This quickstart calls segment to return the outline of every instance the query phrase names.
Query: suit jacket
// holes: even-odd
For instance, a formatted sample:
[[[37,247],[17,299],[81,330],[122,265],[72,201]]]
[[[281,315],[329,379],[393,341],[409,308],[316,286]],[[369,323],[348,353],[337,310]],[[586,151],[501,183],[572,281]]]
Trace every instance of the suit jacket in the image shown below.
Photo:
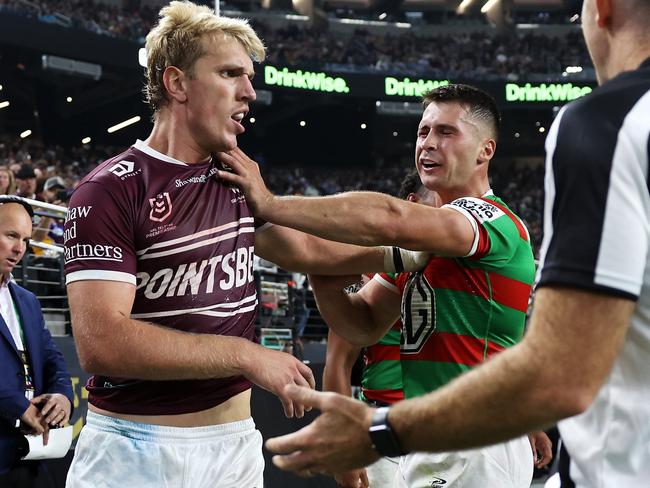
[[[67,370],[63,356],[55,344],[45,325],[39,301],[34,294],[12,282],[8,285],[14,303],[19,315],[25,342],[32,368],[33,381],[35,389],[34,396],[46,393],[59,393],[64,395],[73,403],[73,395],[70,376]],[[18,458],[18,449],[22,436],[15,426],[16,419],[19,419],[30,404],[25,395],[24,367],[8,327],[3,318],[0,316],[0,474],[6,473]]]

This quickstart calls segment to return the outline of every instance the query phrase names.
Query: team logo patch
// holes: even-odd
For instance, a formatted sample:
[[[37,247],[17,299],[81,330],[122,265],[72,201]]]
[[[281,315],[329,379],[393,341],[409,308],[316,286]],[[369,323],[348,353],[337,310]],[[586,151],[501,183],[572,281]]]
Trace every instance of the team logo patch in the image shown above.
[[[435,477],[432,480],[430,487],[433,488],[440,486],[446,485],[447,483],[447,481],[441,478]]]
[[[161,222],[165,220],[171,215],[172,209],[172,204],[168,191],[163,193],[159,194],[154,198],[150,198],[149,202],[151,206],[151,209],[149,217],[152,221]]]
[[[504,212],[494,205],[479,198],[465,197],[453,201],[450,205],[458,207],[470,212],[472,215],[476,217],[479,222],[488,222],[496,219],[505,214],[503,213]]]
[[[401,319],[403,324],[400,351],[405,354],[417,354],[434,331],[436,327],[436,321],[435,292],[422,272],[411,273],[405,288],[402,302]]]
[[[119,177],[122,177],[134,171],[135,166],[134,162],[128,161],[120,161],[107,170]]]

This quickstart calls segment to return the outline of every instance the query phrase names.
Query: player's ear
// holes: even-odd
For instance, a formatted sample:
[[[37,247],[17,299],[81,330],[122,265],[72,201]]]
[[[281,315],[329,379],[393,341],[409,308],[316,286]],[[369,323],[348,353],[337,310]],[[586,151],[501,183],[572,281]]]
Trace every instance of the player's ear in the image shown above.
[[[596,20],[598,27],[603,28],[610,24],[613,9],[612,0],[595,0],[596,14]]]
[[[184,103],[187,99],[186,88],[186,76],[183,71],[173,66],[168,66],[163,73],[163,82],[169,97],[180,103]]]
[[[489,138],[484,141],[480,149],[479,155],[477,159],[478,162],[481,163],[489,162],[495,154],[496,146],[496,140]]]

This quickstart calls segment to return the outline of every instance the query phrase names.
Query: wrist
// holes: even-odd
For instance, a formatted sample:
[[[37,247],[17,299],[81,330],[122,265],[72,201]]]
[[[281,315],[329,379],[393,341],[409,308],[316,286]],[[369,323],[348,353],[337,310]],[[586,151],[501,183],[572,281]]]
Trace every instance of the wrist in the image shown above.
[[[390,407],[381,407],[373,411],[371,422],[368,432],[374,449],[379,455],[386,457],[395,457],[407,454],[407,451],[403,449],[388,417],[390,411]]]
[[[257,350],[262,347],[249,340],[237,337],[231,337],[232,341],[227,347],[231,347],[232,357],[230,366],[235,375],[241,375],[248,379],[255,364],[255,360],[259,358],[261,353]]]

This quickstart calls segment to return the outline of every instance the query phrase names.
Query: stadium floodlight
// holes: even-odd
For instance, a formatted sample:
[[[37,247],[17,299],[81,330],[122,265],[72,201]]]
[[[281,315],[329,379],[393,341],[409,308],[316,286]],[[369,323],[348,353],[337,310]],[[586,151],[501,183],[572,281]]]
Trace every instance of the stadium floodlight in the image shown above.
[[[113,126],[108,128],[107,131],[109,133],[113,133],[123,128],[138,122],[141,120],[141,116],[135,116]]]
[[[20,133],[20,138],[24,138],[23,139],[31,135],[32,133],[33,132],[29,129]]]
[[[3,87],[0,83],[0,92],[3,88]]]
[[[8,107],[10,104],[10,102],[8,101],[2,101],[4,102],[0,102],[0,109]]]
[[[73,97],[68,96],[66,99],[67,102],[70,103],[71,103],[73,99],[71,98]]]
[[[579,73],[583,71],[583,68],[580,66],[568,66],[565,70],[566,73],[571,74],[575,73]]]
[[[84,137],[81,141],[81,143],[85,145],[86,144],[90,143],[91,142],[91,138],[89,137]]]
[[[456,10],[457,14],[464,14],[467,10],[474,2],[474,0],[463,0],[459,5]]]
[[[491,10],[495,5],[497,5],[500,0],[488,0],[482,7],[480,12],[485,14]]]

